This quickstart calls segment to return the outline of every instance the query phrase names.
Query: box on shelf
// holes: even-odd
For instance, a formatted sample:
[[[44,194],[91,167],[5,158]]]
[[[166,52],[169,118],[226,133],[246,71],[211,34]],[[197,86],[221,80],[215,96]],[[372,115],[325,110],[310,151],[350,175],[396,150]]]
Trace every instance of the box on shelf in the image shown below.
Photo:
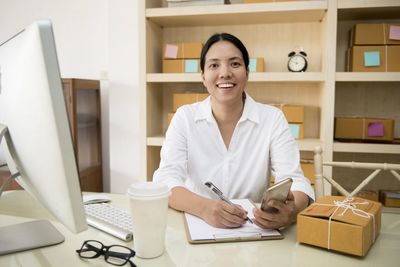
[[[163,73],[198,73],[200,72],[199,61],[198,59],[164,59],[163,62]]]
[[[303,123],[304,121],[304,106],[302,105],[281,104],[280,104],[269,104],[280,109],[281,109],[285,116],[287,121],[290,123]]]
[[[351,33],[350,42],[350,46],[369,45],[400,45],[400,25],[393,24],[377,23],[360,23],[362,24],[357,24],[352,28]]]
[[[361,190],[356,194],[356,198],[357,197],[365,199],[374,201],[379,202],[379,196],[377,191]]]
[[[380,199],[383,205],[387,207],[400,207],[400,191],[388,190],[384,190],[380,191]]]
[[[313,162],[301,162],[301,167],[303,171],[305,177],[309,179],[310,182],[313,186],[315,183],[315,177],[314,166]]]
[[[381,226],[381,204],[377,202],[354,197],[346,201],[346,197],[338,196],[324,196],[297,215],[297,240],[301,243],[312,245],[344,253],[360,256],[366,255],[369,249],[373,244],[379,234]],[[357,209],[354,213],[351,208],[344,208],[349,206],[350,203]],[[344,205],[338,208],[337,205]]]
[[[393,45],[391,46],[387,46],[387,67],[386,71],[389,72],[400,72],[400,45]]]
[[[174,112],[181,106],[188,104],[190,104],[201,101],[207,98],[209,94],[205,93],[175,93],[173,96],[173,110]]]
[[[349,139],[387,141],[393,141],[394,137],[394,119],[370,118],[348,117],[335,117],[335,126],[334,139]]]
[[[163,58],[166,59],[199,59],[201,55],[202,45],[202,43],[198,42],[195,42],[191,43],[167,43],[163,45]]]
[[[294,137],[294,138],[299,140],[304,138],[304,124],[302,123],[289,123],[289,127]]]
[[[249,72],[264,72],[264,58],[260,57],[262,58],[250,58],[249,65]]]
[[[350,66],[349,70],[352,71],[366,72],[373,71],[382,71],[393,72],[400,71],[400,45],[391,45],[389,46],[354,46],[349,50],[348,59],[349,63],[347,64]]]
[[[353,46],[350,50],[350,71],[355,72],[386,72],[386,46]]]

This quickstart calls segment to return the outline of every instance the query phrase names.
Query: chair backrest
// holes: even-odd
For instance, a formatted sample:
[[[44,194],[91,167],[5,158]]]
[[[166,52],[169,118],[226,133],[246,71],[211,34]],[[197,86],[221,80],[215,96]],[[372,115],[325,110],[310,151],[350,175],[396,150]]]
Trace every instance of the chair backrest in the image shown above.
[[[400,164],[376,163],[352,162],[324,162],[322,156],[322,148],[318,146],[314,148],[314,157],[315,179],[315,187],[316,199],[317,199],[325,195],[324,190],[324,180],[330,183],[332,187],[336,189],[341,194],[345,196],[353,196],[355,195],[366,186],[368,185],[370,181],[376,177],[381,171],[390,171],[393,175],[395,177],[400,181],[400,175],[396,171],[400,171]],[[353,191],[349,192],[345,189],[339,184],[331,177],[325,176],[323,174],[323,166],[342,167],[349,168],[366,169],[370,169],[374,171],[362,181]]]

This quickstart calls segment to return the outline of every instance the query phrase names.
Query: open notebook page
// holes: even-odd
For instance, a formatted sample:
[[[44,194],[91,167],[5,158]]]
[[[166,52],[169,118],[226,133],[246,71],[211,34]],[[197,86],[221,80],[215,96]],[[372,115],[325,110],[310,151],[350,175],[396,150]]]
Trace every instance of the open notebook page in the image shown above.
[[[228,239],[243,238],[250,238],[258,239],[256,238],[266,237],[281,236],[278,230],[271,230],[263,229],[254,224],[247,221],[242,227],[238,228],[231,229],[219,228],[214,227],[208,224],[200,218],[187,213],[185,213],[188,229],[192,240],[223,240],[224,238]],[[254,218],[252,210],[253,210],[254,206],[249,199],[233,199],[232,202],[241,205],[248,213],[248,218]]]

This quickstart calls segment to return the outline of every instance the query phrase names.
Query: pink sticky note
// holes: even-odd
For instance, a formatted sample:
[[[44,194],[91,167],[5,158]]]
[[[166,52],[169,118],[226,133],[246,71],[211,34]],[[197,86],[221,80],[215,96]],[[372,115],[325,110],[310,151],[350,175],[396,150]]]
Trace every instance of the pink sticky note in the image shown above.
[[[400,40],[400,26],[390,25],[389,35],[389,39],[394,40]]]
[[[373,137],[380,137],[384,136],[384,126],[382,122],[372,122],[368,124],[368,136]]]
[[[170,44],[166,44],[165,52],[164,57],[167,58],[171,58],[176,59],[178,54],[178,46]]]

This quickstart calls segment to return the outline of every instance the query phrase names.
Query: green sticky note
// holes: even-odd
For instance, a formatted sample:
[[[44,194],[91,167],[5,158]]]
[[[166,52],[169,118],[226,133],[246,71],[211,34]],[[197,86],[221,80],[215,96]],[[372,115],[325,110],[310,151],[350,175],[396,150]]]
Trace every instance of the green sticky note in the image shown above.
[[[198,71],[198,65],[197,60],[193,60],[187,59],[189,60],[185,60],[185,72],[188,73],[197,73]]]
[[[289,127],[295,139],[298,139],[300,136],[300,125],[298,124],[289,124]]]
[[[365,67],[369,67],[380,66],[380,55],[379,51],[370,51],[368,52],[364,52],[364,65]]]
[[[257,61],[258,60],[254,58],[250,58],[249,65],[249,72],[256,72]]]

